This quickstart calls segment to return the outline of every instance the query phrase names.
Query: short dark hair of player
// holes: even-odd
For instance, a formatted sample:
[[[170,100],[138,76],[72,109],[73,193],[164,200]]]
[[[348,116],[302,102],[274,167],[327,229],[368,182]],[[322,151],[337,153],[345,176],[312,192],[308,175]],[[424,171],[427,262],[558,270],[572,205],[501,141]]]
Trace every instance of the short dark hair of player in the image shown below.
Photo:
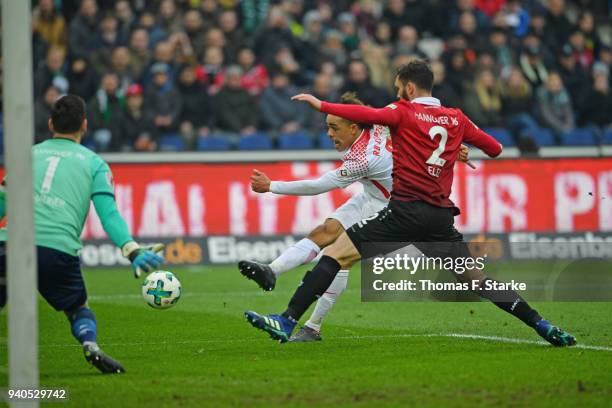
[[[365,106],[365,103],[358,98],[356,92],[346,92],[341,95],[340,100],[341,104],[351,104],[356,105]],[[352,122],[355,123],[359,128],[363,129],[367,128],[371,128],[371,126],[369,125],[356,122]]]
[[[86,116],[86,105],[82,98],[76,95],[69,94],[58,98],[54,103],[51,110],[51,120],[54,131],[60,134],[72,134],[78,132],[82,126]]]
[[[433,87],[434,77],[433,72],[429,63],[421,59],[416,59],[401,66],[397,71],[397,77],[401,83],[405,86],[408,82],[412,82],[417,88],[430,92]]]

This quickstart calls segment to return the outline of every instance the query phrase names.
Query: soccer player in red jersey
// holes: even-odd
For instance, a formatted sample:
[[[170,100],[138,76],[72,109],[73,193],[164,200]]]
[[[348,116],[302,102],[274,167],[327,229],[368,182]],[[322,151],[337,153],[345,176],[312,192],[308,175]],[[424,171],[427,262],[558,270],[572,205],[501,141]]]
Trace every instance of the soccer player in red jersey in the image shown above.
[[[450,199],[454,165],[462,142],[469,143],[495,158],[502,152],[502,146],[494,138],[481,130],[458,109],[443,107],[438,99],[432,97],[433,73],[428,63],[421,60],[415,60],[399,68],[395,81],[399,100],[379,109],[362,106],[326,103],[309,94],[296,95],[293,99],[306,102],[314,109],[361,123],[389,126],[393,143],[393,186],[389,205],[373,218],[364,220],[347,229],[326,251],[312,271],[307,272],[285,311],[280,315],[262,315],[249,311],[244,314],[252,325],[267,332],[275,339],[285,342],[299,320],[308,308],[328,287],[340,269],[348,269],[363,257],[367,258],[377,254],[377,243],[413,243],[427,256],[438,256],[442,253],[456,259],[472,257],[462,235],[454,228],[454,216],[460,212]],[[455,277],[462,282],[478,282],[476,293],[535,329],[538,334],[555,346],[569,346],[576,343],[575,338],[541,317],[519,294],[487,276],[481,269],[473,268],[463,273],[456,272]]]

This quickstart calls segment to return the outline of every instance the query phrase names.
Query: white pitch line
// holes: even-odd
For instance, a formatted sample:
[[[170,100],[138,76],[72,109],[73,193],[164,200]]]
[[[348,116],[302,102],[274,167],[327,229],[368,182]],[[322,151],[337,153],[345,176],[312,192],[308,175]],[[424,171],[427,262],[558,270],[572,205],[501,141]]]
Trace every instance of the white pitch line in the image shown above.
[[[494,342],[520,344],[529,344],[541,346],[550,346],[550,344],[544,341],[483,335],[458,333],[428,333],[424,334],[402,334],[380,335],[363,335],[341,336],[333,337],[332,340],[350,340],[373,339],[382,339],[424,337],[437,337],[456,338],[472,340],[481,340]],[[254,341],[251,337],[241,339],[211,339],[193,340],[174,342],[152,342],[102,343],[103,346],[134,346],[167,345],[205,344],[228,343],[240,343]],[[568,348],[573,349],[582,349],[608,352],[612,352],[612,347],[579,344]],[[81,347],[77,344],[44,344],[39,348],[76,347]]]

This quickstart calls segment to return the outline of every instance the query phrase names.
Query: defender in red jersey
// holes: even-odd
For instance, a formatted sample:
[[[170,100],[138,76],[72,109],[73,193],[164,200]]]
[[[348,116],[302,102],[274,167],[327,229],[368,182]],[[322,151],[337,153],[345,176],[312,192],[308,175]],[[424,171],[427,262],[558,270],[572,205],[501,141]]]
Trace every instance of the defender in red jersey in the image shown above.
[[[312,271],[307,272],[291,300],[286,311],[280,315],[261,315],[251,311],[245,313],[248,321],[255,327],[267,332],[275,339],[285,340],[306,310],[328,287],[340,269],[348,269],[358,260],[381,254],[377,243],[402,243],[402,247],[413,243],[428,257],[473,258],[462,236],[454,227],[454,216],[459,212],[450,199],[454,166],[462,141],[474,145],[493,158],[502,152],[502,146],[492,137],[479,129],[459,110],[442,107],[440,101],[432,97],[433,73],[427,62],[415,60],[399,68],[395,82],[399,100],[381,109],[358,106],[341,105],[322,102],[313,96],[305,94],[297,95],[292,99],[306,102],[315,109],[360,123],[385,125],[389,127],[393,141],[393,188],[389,205],[373,217],[361,221],[347,229],[326,251]],[[483,270],[475,267],[465,271],[452,271],[460,282],[469,284],[480,297],[487,299],[536,330],[538,334],[555,346],[570,346],[576,343],[575,338],[542,318],[519,294],[487,276]]]

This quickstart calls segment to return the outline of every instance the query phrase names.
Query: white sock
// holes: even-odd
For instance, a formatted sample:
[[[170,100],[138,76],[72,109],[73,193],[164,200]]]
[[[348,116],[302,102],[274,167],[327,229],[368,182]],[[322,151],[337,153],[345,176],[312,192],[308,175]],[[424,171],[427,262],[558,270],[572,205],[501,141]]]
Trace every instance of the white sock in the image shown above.
[[[316,331],[320,331],[322,321],[329,312],[335,303],[337,299],[347,287],[348,276],[349,270],[340,270],[325,293],[318,299],[313,312],[309,320],[304,325]]]
[[[277,277],[286,271],[309,262],[313,260],[321,250],[318,245],[308,238],[304,238],[287,249],[269,265],[272,270]]]

